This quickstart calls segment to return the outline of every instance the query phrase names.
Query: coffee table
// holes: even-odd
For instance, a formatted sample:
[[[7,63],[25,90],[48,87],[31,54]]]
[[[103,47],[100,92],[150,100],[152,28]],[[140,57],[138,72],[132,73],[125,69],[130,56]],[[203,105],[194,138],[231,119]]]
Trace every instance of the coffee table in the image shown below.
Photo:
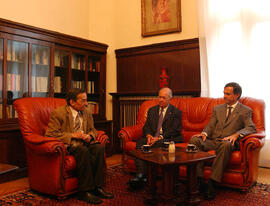
[[[200,202],[199,193],[197,188],[196,167],[198,162],[204,161],[215,158],[215,155],[212,155],[206,152],[199,151],[197,152],[186,152],[184,148],[180,148],[176,147],[175,153],[171,154],[161,148],[152,148],[150,153],[144,153],[140,150],[127,151],[129,155],[147,162],[148,168],[147,195],[146,193],[145,197],[148,203],[155,202],[161,200],[165,202],[177,201],[175,187],[179,173],[179,165],[187,165],[187,196],[185,200],[186,204],[191,205],[198,205]],[[157,194],[157,186],[158,168],[161,168],[162,172],[163,181],[162,190],[162,194]]]

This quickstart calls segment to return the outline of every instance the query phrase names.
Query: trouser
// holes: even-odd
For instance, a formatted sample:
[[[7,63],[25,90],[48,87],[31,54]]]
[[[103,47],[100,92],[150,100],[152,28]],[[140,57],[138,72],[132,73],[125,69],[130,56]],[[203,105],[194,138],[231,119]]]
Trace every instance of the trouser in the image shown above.
[[[223,139],[218,138],[214,139],[210,139],[208,138],[203,142],[201,137],[191,137],[189,143],[196,145],[199,149],[199,150],[204,151],[215,150],[216,152],[216,157],[213,162],[211,170],[211,176],[210,178],[218,182],[220,182],[222,178],[223,174],[224,171],[230,159],[231,155],[234,150],[234,148],[231,143],[232,142],[226,141],[221,140]],[[203,177],[204,175],[204,164],[205,163],[201,162],[197,164],[197,176],[199,177]]]
[[[104,185],[104,168],[105,164],[104,153],[104,147],[100,144],[87,144],[89,145],[84,145],[74,146],[70,147],[70,154],[74,156],[76,160],[76,167],[78,178],[78,191],[92,191],[97,187],[103,187]]]

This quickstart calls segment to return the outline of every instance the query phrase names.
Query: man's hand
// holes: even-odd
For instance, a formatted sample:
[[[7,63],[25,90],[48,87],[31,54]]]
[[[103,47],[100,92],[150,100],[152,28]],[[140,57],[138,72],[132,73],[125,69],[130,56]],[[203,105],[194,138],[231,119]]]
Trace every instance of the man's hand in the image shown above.
[[[80,131],[72,133],[72,138],[78,139],[82,139],[83,133],[84,135],[83,131]]]
[[[90,142],[92,138],[91,136],[87,134],[83,134],[82,137],[82,139],[86,142]]]
[[[149,134],[150,135],[145,136],[147,137],[147,143],[149,146],[151,141],[152,143],[153,136]]]
[[[152,137],[150,142],[149,143],[150,146],[154,144],[156,141],[160,140],[160,138],[158,137]]]
[[[148,145],[152,145],[161,138],[157,137],[153,137],[153,136],[149,134],[145,137],[147,137],[147,143]]]
[[[198,137],[202,138],[203,142],[205,141],[207,137],[204,133],[199,133],[201,134],[196,134],[192,137]]]
[[[232,135],[224,138],[221,140],[226,141],[227,141],[227,140],[231,142],[233,147],[235,142],[238,138],[239,134],[237,133],[236,133]]]

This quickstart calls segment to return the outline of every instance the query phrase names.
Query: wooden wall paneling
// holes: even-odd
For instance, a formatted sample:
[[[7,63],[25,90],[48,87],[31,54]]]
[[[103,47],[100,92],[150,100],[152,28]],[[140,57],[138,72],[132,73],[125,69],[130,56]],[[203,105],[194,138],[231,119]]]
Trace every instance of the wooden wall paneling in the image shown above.
[[[150,45],[116,50],[117,62],[117,93],[156,93],[159,89],[159,77],[162,67],[166,67],[168,72],[169,80],[169,85],[175,93],[192,92],[200,93],[200,69],[199,46],[198,39],[193,39],[189,40],[185,40]]]

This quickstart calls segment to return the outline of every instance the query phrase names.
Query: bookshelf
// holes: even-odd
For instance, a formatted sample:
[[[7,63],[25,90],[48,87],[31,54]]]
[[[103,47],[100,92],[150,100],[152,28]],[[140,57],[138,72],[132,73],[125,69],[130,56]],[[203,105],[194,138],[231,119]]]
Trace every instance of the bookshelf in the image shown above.
[[[32,97],[49,97],[50,76],[50,47],[46,46],[39,45],[33,44],[32,47],[32,65],[31,86],[32,84],[31,89]]]
[[[86,91],[90,107],[92,108],[95,126],[99,130],[104,130],[110,137],[112,134],[112,121],[106,120],[106,63],[107,45],[101,43],[59,33],[14,22],[0,18],[0,164],[5,164],[12,165],[26,172],[26,158],[22,136],[19,129],[17,114],[12,105],[13,101],[19,98],[30,97],[50,97],[65,98],[67,91],[71,88],[81,88]]]
[[[3,40],[4,39],[0,38],[0,119],[2,119],[3,115],[3,95],[2,97],[3,89]]]

